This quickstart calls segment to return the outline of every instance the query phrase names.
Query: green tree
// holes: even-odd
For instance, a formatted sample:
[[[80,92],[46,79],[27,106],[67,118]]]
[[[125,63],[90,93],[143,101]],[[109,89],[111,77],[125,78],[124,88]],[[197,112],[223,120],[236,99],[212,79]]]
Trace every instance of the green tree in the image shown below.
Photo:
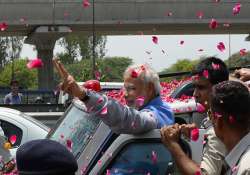
[[[92,56],[92,54],[93,40],[91,36],[87,36],[83,35],[84,36],[73,34],[64,37],[59,41],[59,45],[63,47],[64,48],[66,52],[64,55],[68,55],[61,61],[64,63],[68,64],[72,64],[77,62],[79,57],[82,57],[82,59],[90,59]],[[105,36],[96,36],[96,47],[95,54],[96,58],[102,58],[105,56],[105,52],[106,38]]]
[[[26,64],[27,64],[27,60],[21,59],[16,59],[14,62],[14,67],[15,79],[19,81],[20,87],[26,88],[29,89],[33,89],[37,88],[37,70],[32,69],[32,70],[27,69]],[[8,63],[1,72],[0,75],[0,86],[4,86],[8,87],[10,82],[12,78],[12,63]]]
[[[11,60],[16,59],[20,57],[20,53],[23,45],[24,37],[17,36],[13,36],[11,37],[0,37],[0,68],[3,68],[5,64],[6,64]]]
[[[250,65],[250,51],[247,51],[249,52],[245,52],[247,53],[243,56],[240,55],[240,52],[235,53],[230,57],[229,58],[229,59],[224,62],[226,62],[228,66],[233,67],[243,66]],[[229,64],[230,62],[230,66]]]
[[[105,81],[112,82],[117,81],[115,82],[123,81],[123,73],[128,66],[132,64],[132,59],[124,57],[109,57],[101,59],[97,59],[97,68],[101,75],[101,77],[100,81]],[[65,65],[66,69],[70,72],[69,73],[73,75],[77,82],[78,81],[86,81],[92,79],[92,60],[88,59],[89,60],[81,60],[80,62],[72,64]],[[59,77],[57,72],[55,78],[58,83],[59,81]]]

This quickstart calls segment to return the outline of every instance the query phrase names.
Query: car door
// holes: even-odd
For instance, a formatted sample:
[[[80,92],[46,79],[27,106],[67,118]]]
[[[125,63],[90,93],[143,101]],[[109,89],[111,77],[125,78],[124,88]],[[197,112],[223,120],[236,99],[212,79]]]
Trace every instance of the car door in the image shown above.
[[[160,134],[159,130],[155,130],[145,134],[136,136],[132,135],[122,134],[116,139],[99,160],[96,161],[96,164],[93,168],[88,174],[93,175],[107,175],[105,174],[126,175],[130,174],[139,175],[151,175],[155,174],[159,175],[172,174],[179,174],[178,168],[176,166],[174,160],[172,156],[168,150],[161,142]],[[191,151],[191,144],[181,139],[181,145],[185,153],[192,158],[194,156],[191,154],[201,154],[201,148],[200,153]],[[198,143],[196,144],[203,145]]]

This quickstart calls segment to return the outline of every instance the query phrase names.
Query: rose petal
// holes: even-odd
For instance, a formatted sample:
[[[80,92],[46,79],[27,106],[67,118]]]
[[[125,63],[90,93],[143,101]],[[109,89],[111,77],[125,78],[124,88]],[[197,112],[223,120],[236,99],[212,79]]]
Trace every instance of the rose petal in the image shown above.
[[[197,102],[196,108],[197,112],[202,113],[204,113],[206,110],[204,106],[202,104],[198,103]]]
[[[29,61],[26,66],[27,66],[28,69],[41,68],[43,65],[43,63],[41,59],[40,58],[36,58],[34,59]]]
[[[93,73],[95,74],[95,78],[98,80],[102,79],[101,78],[101,73],[97,70]]]
[[[240,3],[236,3],[236,4],[233,8],[233,15],[236,15],[240,13],[241,8],[241,4]]]
[[[208,70],[204,70],[202,74],[203,74],[203,75],[207,80],[209,78],[209,74]]]
[[[154,151],[152,151],[151,155],[151,159],[154,165],[155,164],[157,163],[157,153]]]
[[[109,169],[106,170],[106,175],[111,175],[111,173]]]
[[[156,36],[152,36],[152,39],[153,43],[158,44],[158,37]]]
[[[202,172],[198,171],[197,172],[196,171],[194,175],[201,175],[201,173]]]
[[[73,142],[69,139],[67,139],[66,142],[66,146],[68,149],[68,150],[72,151]]]
[[[229,122],[232,124],[234,124],[236,121],[234,116],[230,115],[229,118]]]
[[[10,142],[13,146],[16,142],[17,136],[15,135],[11,135],[9,139]]]
[[[212,63],[212,68],[215,70],[219,70],[220,69],[220,65],[218,64],[216,64]]]
[[[102,116],[103,115],[107,114],[107,107],[104,107],[101,112]]]
[[[97,104],[99,104],[103,102],[103,98],[101,97],[100,97],[97,102]]]
[[[86,8],[90,6],[90,4],[89,0],[83,0],[82,4],[84,8]]]
[[[209,28],[214,29],[218,27],[218,24],[216,20],[215,19],[211,19],[210,23],[209,24]]]
[[[245,56],[247,54],[246,49],[241,49],[240,52],[240,56]]]
[[[7,30],[8,26],[8,24],[4,22],[0,23],[0,30],[3,31]]]
[[[222,52],[226,51],[225,50],[225,46],[223,42],[219,42],[217,45],[217,49]]]
[[[199,19],[202,19],[204,15],[205,14],[201,11],[198,11],[197,14],[196,14]]]
[[[138,76],[138,72],[136,70],[132,70],[131,73],[131,77],[133,78],[137,78]]]
[[[180,45],[183,45],[184,43],[183,39],[181,42],[180,40]]]
[[[193,128],[195,129],[192,129],[190,134],[191,136],[191,140],[196,141],[199,139],[199,129],[197,128]]]

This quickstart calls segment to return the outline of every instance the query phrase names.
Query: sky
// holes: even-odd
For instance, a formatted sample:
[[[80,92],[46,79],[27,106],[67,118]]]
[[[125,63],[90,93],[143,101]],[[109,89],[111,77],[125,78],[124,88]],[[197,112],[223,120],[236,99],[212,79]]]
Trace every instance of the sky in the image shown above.
[[[140,64],[147,63],[151,65],[157,72],[159,72],[175,63],[178,59],[182,59],[186,58],[191,59],[197,59],[201,56],[217,56],[223,60],[228,58],[231,51],[231,54],[238,52],[242,49],[250,50],[250,41],[245,41],[247,34],[237,35],[230,35],[225,35],[153,35],[158,37],[158,44],[153,43],[152,39],[152,35],[135,35],[111,36],[107,36],[106,51],[106,56],[119,56],[132,58],[135,64]],[[32,45],[25,44],[21,52],[21,57],[25,58],[26,56],[30,59],[35,58],[37,54],[33,49]],[[225,46],[225,50],[222,52],[217,49],[218,42],[223,42]],[[56,45],[54,50],[54,54],[64,51],[60,46]],[[180,44],[181,40],[185,43]],[[229,42],[231,47],[229,48]],[[204,51],[199,51],[201,49]]]

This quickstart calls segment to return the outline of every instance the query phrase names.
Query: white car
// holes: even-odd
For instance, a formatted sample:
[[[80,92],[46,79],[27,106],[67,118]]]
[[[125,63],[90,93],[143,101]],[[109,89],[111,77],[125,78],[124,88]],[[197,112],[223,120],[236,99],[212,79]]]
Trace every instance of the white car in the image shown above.
[[[0,107],[0,130],[1,138],[6,137],[5,141],[8,141],[13,143],[12,146],[9,150],[10,155],[6,154],[6,155],[7,156],[10,156],[15,157],[16,151],[18,147],[28,141],[36,139],[40,139],[45,138],[49,131],[49,128],[43,124],[34,119],[27,115],[17,110],[12,109],[3,107]],[[4,160],[8,160],[10,158],[8,157],[4,157],[6,156],[2,155]],[[4,149],[2,145],[1,145],[0,149]],[[0,140],[3,142],[3,139]],[[13,138],[14,138],[14,142],[13,142]],[[1,150],[1,152],[3,151],[5,150]]]

